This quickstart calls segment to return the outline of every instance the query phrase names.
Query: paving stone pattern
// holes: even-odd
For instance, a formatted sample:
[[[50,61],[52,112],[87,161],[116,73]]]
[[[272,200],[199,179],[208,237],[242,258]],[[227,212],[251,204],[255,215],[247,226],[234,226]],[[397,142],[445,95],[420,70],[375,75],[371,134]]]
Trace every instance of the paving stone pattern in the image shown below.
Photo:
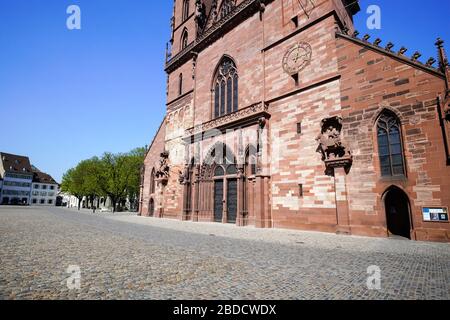
[[[450,244],[415,242],[403,240],[339,236],[331,234],[272,229],[238,228],[231,225],[186,222],[140,217],[129,214],[110,214],[55,208],[24,208],[0,207],[0,299],[255,299],[450,299]],[[367,285],[367,268],[373,264],[381,268],[381,290],[368,290]],[[68,290],[66,269],[71,265],[78,265],[81,270],[81,289]]]

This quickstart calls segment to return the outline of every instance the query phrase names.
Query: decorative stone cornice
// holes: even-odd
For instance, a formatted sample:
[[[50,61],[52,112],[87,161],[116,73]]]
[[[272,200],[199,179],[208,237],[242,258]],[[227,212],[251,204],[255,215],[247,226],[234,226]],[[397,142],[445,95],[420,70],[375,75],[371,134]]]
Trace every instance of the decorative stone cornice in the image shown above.
[[[228,15],[214,24],[200,35],[190,44],[184,49],[178,53],[169,60],[166,63],[165,71],[169,73],[171,72],[187,61],[193,58],[194,52],[198,53],[222,36],[241,22],[259,11],[262,3],[267,4],[272,2],[275,0],[244,0]]]
[[[257,124],[259,120],[264,114],[268,115],[268,105],[260,102],[239,110],[235,112],[212,120],[186,130],[185,140],[189,140],[192,136],[203,133],[209,130],[217,129],[219,130],[235,123],[244,123],[249,120],[254,119]]]

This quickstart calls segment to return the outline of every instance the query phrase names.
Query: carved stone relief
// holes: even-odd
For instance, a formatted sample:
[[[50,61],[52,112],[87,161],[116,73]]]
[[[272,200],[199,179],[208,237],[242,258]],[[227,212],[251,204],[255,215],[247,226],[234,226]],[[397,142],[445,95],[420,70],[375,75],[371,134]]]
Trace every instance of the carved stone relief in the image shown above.
[[[344,167],[351,165],[352,159],[352,155],[348,145],[343,141],[342,134],[343,121],[341,117],[333,117],[322,120],[321,125],[321,132],[316,139],[319,144],[317,151],[322,154],[322,160],[327,164],[327,168]]]

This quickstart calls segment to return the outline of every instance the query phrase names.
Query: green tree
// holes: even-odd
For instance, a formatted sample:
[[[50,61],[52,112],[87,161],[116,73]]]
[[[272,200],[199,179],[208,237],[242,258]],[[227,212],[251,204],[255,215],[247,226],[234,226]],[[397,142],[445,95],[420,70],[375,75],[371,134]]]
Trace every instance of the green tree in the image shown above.
[[[94,157],[90,159],[81,161],[76,167],[71,169],[63,176],[62,191],[77,197],[79,201],[78,209],[80,209],[82,198],[86,197],[90,204],[94,205],[94,199],[102,197],[109,197],[113,205],[113,212],[117,211],[117,205],[123,202],[128,198],[132,206],[136,206],[139,195],[141,174],[140,173],[147,148],[136,148],[128,153],[122,154],[105,153],[102,158]]]
[[[100,183],[102,191],[111,199],[113,206],[113,212],[117,211],[117,204],[123,202],[129,194],[129,191],[133,189],[133,185],[135,182],[136,169],[139,173],[140,166],[137,170],[133,157],[128,154],[119,154],[105,153],[101,159],[102,165],[102,169]]]
[[[127,195],[131,205],[132,209],[137,209],[140,192],[141,176],[141,172],[146,152],[146,148],[137,148],[133,150],[128,154],[129,164],[129,168],[132,172],[129,183],[127,189]]]
[[[76,169],[82,173],[83,177],[83,191],[91,207],[94,206],[94,200],[99,198],[105,195],[101,187],[100,181],[101,177],[102,167],[102,163],[98,157],[93,157],[93,158],[80,162]]]
[[[78,199],[78,210],[80,210],[82,200],[85,195],[84,184],[84,180],[83,176],[80,171],[75,168],[70,169],[64,174],[62,179],[61,190],[74,196]]]

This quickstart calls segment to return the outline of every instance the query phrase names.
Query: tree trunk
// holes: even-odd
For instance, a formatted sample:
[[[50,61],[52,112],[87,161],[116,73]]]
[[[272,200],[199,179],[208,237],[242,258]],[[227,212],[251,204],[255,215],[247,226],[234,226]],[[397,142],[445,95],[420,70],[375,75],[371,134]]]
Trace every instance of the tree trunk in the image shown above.
[[[78,203],[78,211],[80,211],[81,207],[82,198],[78,198],[80,197],[77,198],[79,202]]]
[[[116,211],[116,198],[115,197],[111,197],[111,199],[113,206],[113,213],[117,212]]]

